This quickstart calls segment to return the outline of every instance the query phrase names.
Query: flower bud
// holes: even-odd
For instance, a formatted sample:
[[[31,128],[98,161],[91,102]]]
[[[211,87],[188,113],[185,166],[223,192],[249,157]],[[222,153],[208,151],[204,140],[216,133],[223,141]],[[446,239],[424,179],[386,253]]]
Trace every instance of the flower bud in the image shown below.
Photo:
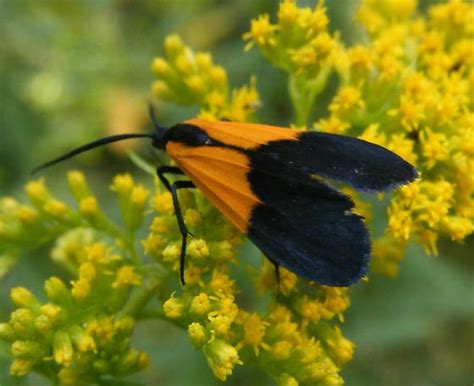
[[[73,355],[73,349],[71,339],[68,333],[64,331],[57,331],[54,336],[53,343],[53,353],[55,362],[60,365],[68,366],[71,362]]]
[[[45,283],[44,287],[46,294],[49,299],[55,303],[62,305],[68,304],[71,299],[71,295],[69,291],[64,284],[59,278],[55,277],[50,277]]]
[[[77,171],[70,171],[67,175],[67,177],[70,189],[75,199],[79,201],[84,198],[90,196],[90,191],[88,187],[84,176],[81,172]]]
[[[12,302],[18,307],[23,307],[28,308],[34,311],[38,309],[40,305],[40,303],[38,300],[30,291],[23,287],[16,287],[11,290],[10,295]]]
[[[175,319],[180,317],[183,316],[184,310],[184,305],[181,299],[177,298],[175,298],[173,294],[172,297],[166,301],[163,305],[163,308],[165,313],[168,318]]]
[[[208,364],[216,377],[222,381],[226,380],[228,376],[232,374],[233,369],[236,364],[242,365],[243,363],[239,358],[238,352],[235,348],[224,341],[219,339],[215,339],[204,346],[204,353]]]
[[[11,349],[12,356],[15,358],[30,359],[38,359],[42,357],[42,352],[40,344],[36,342],[32,341],[25,341],[17,340],[12,344]]]

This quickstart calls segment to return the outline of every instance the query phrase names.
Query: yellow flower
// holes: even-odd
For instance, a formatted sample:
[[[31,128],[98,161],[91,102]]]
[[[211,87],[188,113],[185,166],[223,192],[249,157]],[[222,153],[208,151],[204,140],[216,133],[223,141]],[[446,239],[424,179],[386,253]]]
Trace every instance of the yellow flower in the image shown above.
[[[61,312],[61,308],[53,304],[49,303],[42,306],[41,307],[41,314],[45,316],[52,321],[56,321],[58,318]]]
[[[72,340],[79,351],[85,352],[88,351],[95,351],[97,347],[95,342],[93,338],[89,335],[88,335],[84,329],[78,326],[73,326],[69,331],[71,335]]]
[[[288,375],[288,374],[285,373],[281,375],[278,381],[278,386],[299,386],[299,382],[293,377]]]
[[[372,67],[373,63],[373,55],[371,51],[366,47],[361,45],[357,45],[347,50],[348,58],[351,66],[354,71],[361,71],[366,72]]]
[[[373,241],[372,252],[371,271],[380,273],[390,277],[397,276],[399,264],[403,257],[406,249],[406,244],[388,235],[386,235]]]
[[[46,202],[43,207],[43,210],[47,213],[51,215],[56,217],[60,217],[64,215],[67,211],[67,207],[63,202],[53,199]]]
[[[59,331],[55,333],[54,340],[53,353],[55,362],[59,365],[64,365],[67,367],[71,362],[73,354],[73,349],[71,340],[70,335],[63,331]]]
[[[172,244],[170,245],[169,245],[164,249],[162,253],[164,261],[171,262],[177,261],[178,257],[180,256],[181,250],[176,244]]]
[[[187,254],[191,257],[195,259],[202,259],[208,256],[209,254],[209,249],[207,243],[202,239],[195,239],[191,240],[187,249]]]
[[[332,331],[332,335],[326,342],[331,352],[332,356],[334,356],[338,364],[341,365],[347,362],[352,359],[353,354],[354,350],[354,344],[350,341],[342,336],[340,328],[336,326]]]
[[[80,201],[79,205],[79,209],[81,213],[87,216],[93,216],[98,214],[98,205],[97,200],[94,196],[91,196],[84,198]]]
[[[286,25],[290,25],[296,21],[299,14],[299,10],[296,5],[294,0],[284,0],[280,3],[278,13],[279,24],[283,27]]]
[[[262,344],[263,339],[265,335],[265,331],[269,323],[263,320],[258,314],[254,313],[250,314],[243,311],[240,311],[238,318],[237,323],[242,325],[244,332],[244,336],[241,344],[253,347],[256,356],[260,355],[259,354],[259,348]]]
[[[299,21],[304,28],[307,29],[307,37],[316,35],[326,30],[329,23],[329,20],[326,14],[326,8],[323,6],[325,2],[320,0],[315,10],[311,12],[301,12]]]
[[[408,162],[412,164],[416,164],[417,156],[415,152],[413,151],[414,147],[414,141],[408,138],[402,134],[394,134],[386,144],[385,146]]]
[[[165,313],[168,318],[175,319],[181,317],[184,313],[184,305],[182,301],[178,298],[174,297],[174,293],[163,305],[163,308]]]
[[[341,87],[338,93],[334,98],[329,107],[330,112],[334,114],[344,114],[352,109],[357,108],[363,108],[365,104],[361,97],[361,90],[357,87],[351,86]]]
[[[274,36],[275,31],[277,28],[277,26],[271,24],[269,20],[269,14],[261,14],[258,18],[251,21],[251,25],[250,32],[245,33],[243,36],[243,40],[251,40],[245,47],[245,51],[251,48],[254,42],[258,45],[263,47],[268,46],[274,46],[276,43]]]
[[[68,182],[71,190],[76,200],[80,200],[90,195],[89,189],[86,183],[84,175],[79,171],[70,171],[67,175]]]
[[[124,174],[120,174],[114,177],[113,182],[110,187],[111,190],[116,192],[122,195],[126,195],[130,193],[134,187],[134,183],[133,179],[130,174],[126,173]]]
[[[403,19],[407,18],[416,10],[417,4],[417,0],[383,0],[381,3],[385,11],[389,17],[399,17]]]
[[[271,346],[269,350],[271,355],[276,359],[279,360],[285,360],[289,358],[291,354],[292,350],[294,346],[292,342],[284,340],[280,340]]]
[[[200,294],[194,297],[191,303],[190,311],[194,313],[199,315],[203,315],[209,311],[211,306],[209,298],[207,294],[202,292]]]
[[[314,128],[321,131],[336,134],[341,134],[345,132],[350,126],[350,124],[341,120],[341,119],[336,116],[332,115],[327,119],[321,119],[313,124]]]
[[[92,244],[85,247],[85,260],[93,263],[94,264],[107,264],[109,261],[119,259],[117,256],[111,256],[108,254],[108,250],[106,245],[99,242],[97,242]]]
[[[147,255],[151,254],[156,253],[161,250],[161,248],[164,244],[164,239],[162,236],[150,233],[145,240],[142,241],[144,252]]]
[[[466,32],[472,32],[473,29],[471,16],[473,11],[473,6],[468,2],[464,2],[460,0],[451,0],[443,4],[435,5],[429,9],[429,13],[433,23],[435,26],[442,27],[448,30],[451,28],[458,28]]]
[[[389,216],[390,216],[388,225],[391,233],[396,237],[402,240],[408,240],[410,236],[413,222],[411,215],[411,211],[399,209],[394,203],[389,210]]]
[[[76,281],[72,281],[72,286],[71,293],[75,299],[79,300],[83,300],[87,297],[89,296],[91,289],[91,284],[89,280],[87,279],[80,279]]]
[[[14,359],[10,367],[10,374],[16,376],[23,376],[30,372],[31,368],[35,365],[36,361],[28,359],[25,359],[18,358]]]
[[[154,234],[158,234],[165,233],[169,231],[169,225],[170,225],[166,218],[159,216],[158,216],[153,219],[151,226],[150,224],[150,231]],[[172,220],[175,221],[175,219]]]
[[[225,273],[218,269],[214,269],[212,274],[212,278],[210,284],[210,286],[215,293],[232,294],[234,291],[234,281]]]
[[[206,90],[205,91],[206,86],[204,80],[200,75],[194,74],[184,80],[185,83],[191,91],[192,92],[199,95],[203,94]]]
[[[219,339],[213,339],[204,346],[204,351],[208,365],[219,380],[224,381],[226,380],[228,376],[232,374],[233,369],[236,364],[242,365],[244,363],[239,358],[237,350],[231,345]]]
[[[218,311],[211,311],[208,315],[208,319],[210,323],[210,326],[212,330],[216,335],[223,336],[227,335],[229,333],[231,325],[233,322],[233,317],[229,316],[230,315],[223,314]]]
[[[188,334],[191,339],[195,344],[199,345],[203,343],[206,335],[203,327],[200,323],[196,322],[194,322],[189,324],[188,329]]]
[[[37,203],[39,204],[45,202],[49,197],[49,192],[48,192],[44,183],[44,179],[39,179],[41,180],[33,181],[29,182],[25,187],[25,190],[29,198],[33,203]]]
[[[135,267],[130,265],[125,265],[120,267],[116,273],[116,278],[112,285],[112,288],[119,288],[123,287],[136,286],[141,284],[142,282],[141,276],[135,272]]]
[[[177,55],[182,52],[185,48],[185,47],[181,39],[178,35],[174,34],[166,37],[164,43],[165,50],[168,55],[172,57],[176,56]]]
[[[154,209],[163,215],[168,214],[168,215],[173,214],[174,210],[171,194],[170,192],[166,192],[162,193],[158,193],[155,195],[153,203]]]
[[[312,322],[318,322],[321,317],[321,309],[322,307],[321,302],[309,299],[307,295],[304,295],[298,302],[296,306],[297,311],[300,313],[302,318]]]
[[[37,220],[39,216],[38,212],[34,209],[30,207],[26,206],[19,206],[16,211],[16,218],[19,222],[24,223],[26,224],[31,223]]]
[[[427,127],[425,130],[420,133],[420,139],[422,144],[423,150],[423,154],[426,160],[426,165],[428,169],[432,168],[437,162],[442,161],[447,159],[449,152],[449,150],[446,136],[442,133],[435,133]]]
[[[459,241],[463,240],[467,236],[471,234],[474,230],[474,225],[471,219],[458,216],[445,216],[442,220],[442,224],[443,228],[450,236],[452,240]]]
[[[38,300],[30,291],[23,287],[15,287],[10,292],[10,297],[13,303],[18,307],[24,307],[29,308],[33,310],[38,308],[40,304]]]

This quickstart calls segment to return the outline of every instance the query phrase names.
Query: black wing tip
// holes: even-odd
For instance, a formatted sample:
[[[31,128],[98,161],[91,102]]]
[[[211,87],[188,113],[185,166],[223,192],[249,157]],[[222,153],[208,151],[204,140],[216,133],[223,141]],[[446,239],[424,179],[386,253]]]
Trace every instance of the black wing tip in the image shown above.
[[[402,186],[407,185],[419,179],[420,175],[416,168],[412,165],[406,161],[399,157],[401,162],[403,162],[402,167],[400,167],[394,172],[387,171],[387,176],[391,176],[385,181],[373,181],[370,185],[366,183],[362,184],[351,181],[347,181],[347,183],[357,190],[362,192],[374,194],[375,193],[382,193],[387,191],[394,190]]]
[[[344,274],[335,276],[333,275],[328,275],[328,277],[322,277],[326,275],[317,275],[320,277],[310,279],[321,285],[335,287],[347,287],[351,286],[359,281],[366,275],[368,271],[368,267],[370,259],[370,253],[363,254],[362,264],[359,270],[356,274],[352,275],[348,275]]]
[[[370,192],[380,192],[392,190],[396,189],[402,186],[407,185],[411,183],[420,178],[420,174],[419,173],[414,166],[407,162],[403,160],[404,164],[405,163],[403,172],[399,175],[391,180],[389,184],[385,186],[378,189],[370,190],[364,190]]]

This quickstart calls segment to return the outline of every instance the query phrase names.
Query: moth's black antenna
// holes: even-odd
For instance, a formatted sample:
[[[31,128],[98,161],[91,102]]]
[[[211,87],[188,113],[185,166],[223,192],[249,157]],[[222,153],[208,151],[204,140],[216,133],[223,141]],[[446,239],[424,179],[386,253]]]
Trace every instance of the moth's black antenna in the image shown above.
[[[148,104],[148,110],[149,116],[152,122],[153,126],[158,133],[161,134],[165,132],[166,132],[167,128],[164,127],[159,125],[156,116],[155,109],[154,105],[150,102]],[[158,136],[154,138],[158,138],[160,136]]]
[[[128,139],[137,138],[148,138],[152,139],[154,138],[152,134],[132,133],[134,134],[121,134],[102,138],[77,148],[57,158],[45,163],[40,165],[32,170],[31,174],[35,174],[39,171],[56,164],[73,157],[81,153],[92,149],[98,147],[111,143]]]

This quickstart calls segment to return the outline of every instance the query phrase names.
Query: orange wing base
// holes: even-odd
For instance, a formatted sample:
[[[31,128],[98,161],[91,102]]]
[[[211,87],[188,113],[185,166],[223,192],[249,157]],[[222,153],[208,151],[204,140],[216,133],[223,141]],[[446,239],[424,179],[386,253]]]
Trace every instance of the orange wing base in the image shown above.
[[[220,211],[227,218],[243,233],[247,233],[249,219],[253,208],[261,202],[251,190],[247,178],[247,174],[249,170],[248,159],[245,155],[231,149],[216,147],[191,147],[175,142],[168,142],[166,150],[169,155],[189,178]]]

